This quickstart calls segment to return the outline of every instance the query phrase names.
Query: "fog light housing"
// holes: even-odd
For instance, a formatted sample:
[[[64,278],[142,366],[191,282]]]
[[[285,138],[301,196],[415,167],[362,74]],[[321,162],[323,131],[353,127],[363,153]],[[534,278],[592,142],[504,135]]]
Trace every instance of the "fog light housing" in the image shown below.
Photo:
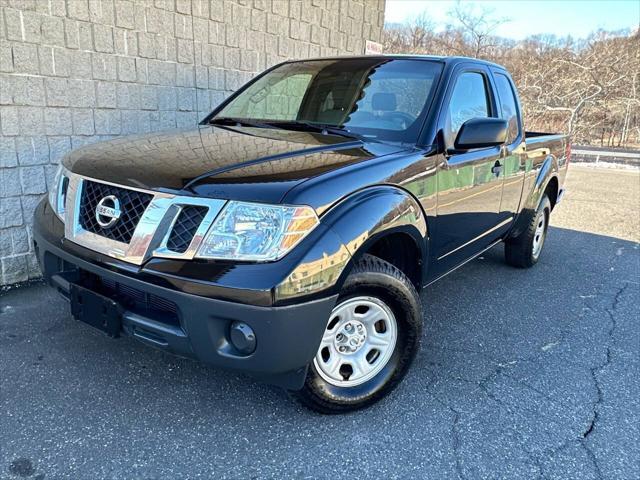
[[[254,352],[256,348],[256,342],[257,344],[256,336],[252,328],[244,322],[234,321],[231,325],[229,331],[229,339],[234,348],[244,355],[248,355]]]

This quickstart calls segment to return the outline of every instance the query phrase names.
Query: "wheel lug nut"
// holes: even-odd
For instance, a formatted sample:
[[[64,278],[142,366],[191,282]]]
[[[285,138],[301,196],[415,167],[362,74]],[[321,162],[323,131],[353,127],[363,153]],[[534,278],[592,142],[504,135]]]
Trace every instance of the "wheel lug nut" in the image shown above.
[[[351,332],[353,331],[353,327],[352,324],[348,323],[347,325],[346,323],[345,329],[347,332]]]

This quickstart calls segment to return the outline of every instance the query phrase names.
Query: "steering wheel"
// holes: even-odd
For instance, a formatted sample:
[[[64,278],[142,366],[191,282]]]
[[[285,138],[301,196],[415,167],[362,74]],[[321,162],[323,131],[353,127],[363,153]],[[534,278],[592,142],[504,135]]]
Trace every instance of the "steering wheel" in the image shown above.
[[[405,112],[397,111],[390,112],[386,112],[383,116],[394,122],[402,125],[404,129],[408,128],[415,120],[415,117]]]

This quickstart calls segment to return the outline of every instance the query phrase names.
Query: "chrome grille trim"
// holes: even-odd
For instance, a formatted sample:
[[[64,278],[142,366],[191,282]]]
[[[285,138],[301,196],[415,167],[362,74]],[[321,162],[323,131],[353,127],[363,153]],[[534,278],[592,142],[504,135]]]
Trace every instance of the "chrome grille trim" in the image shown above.
[[[65,211],[65,235],[66,239],[89,249],[139,266],[152,257],[156,257],[189,260],[193,259],[209,228],[225,204],[226,200],[211,199],[183,196],[120,185],[71,173],[69,173],[69,184],[67,188]],[[80,224],[80,212],[83,184],[85,180],[150,194],[153,198],[142,215],[129,243],[124,243],[84,230]],[[184,253],[178,253],[167,249],[166,244],[173,225],[177,218],[182,206],[191,205],[207,207],[208,211],[194,235],[190,245]]]

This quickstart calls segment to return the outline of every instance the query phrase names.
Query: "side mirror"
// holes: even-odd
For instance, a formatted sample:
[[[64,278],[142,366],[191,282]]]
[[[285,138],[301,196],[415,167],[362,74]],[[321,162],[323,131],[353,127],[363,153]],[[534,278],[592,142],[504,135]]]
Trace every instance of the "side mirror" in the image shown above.
[[[506,120],[495,118],[473,118],[462,124],[454,143],[455,150],[465,150],[495,146],[505,143],[507,137],[508,123]]]

